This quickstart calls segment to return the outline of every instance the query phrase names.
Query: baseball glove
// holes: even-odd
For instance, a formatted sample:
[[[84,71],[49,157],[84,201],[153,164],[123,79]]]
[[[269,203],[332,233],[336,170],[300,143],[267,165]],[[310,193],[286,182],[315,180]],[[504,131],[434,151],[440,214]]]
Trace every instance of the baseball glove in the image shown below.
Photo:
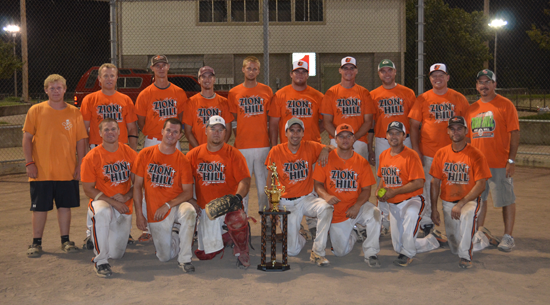
[[[205,210],[207,215],[210,220],[213,220],[217,218],[230,212],[236,211],[242,208],[242,197],[239,195],[226,195],[219,198],[214,199],[205,206]]]

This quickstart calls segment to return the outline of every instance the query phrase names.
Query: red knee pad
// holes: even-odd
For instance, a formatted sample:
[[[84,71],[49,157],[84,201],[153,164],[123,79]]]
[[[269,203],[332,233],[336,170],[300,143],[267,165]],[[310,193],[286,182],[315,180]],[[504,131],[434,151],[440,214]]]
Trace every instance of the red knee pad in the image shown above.
[[[222,249],[218,251],[206,254],[203,250],[198,250],[197,248],[194,253],[199,260],[212,260],[217,254],[221,253],[224,249]]]
[[[236,230],[248,224],[248,221],[246,213],[241,209],[236,211],[227,213],[225,218],[225,222],[227,225],[229,230]]]

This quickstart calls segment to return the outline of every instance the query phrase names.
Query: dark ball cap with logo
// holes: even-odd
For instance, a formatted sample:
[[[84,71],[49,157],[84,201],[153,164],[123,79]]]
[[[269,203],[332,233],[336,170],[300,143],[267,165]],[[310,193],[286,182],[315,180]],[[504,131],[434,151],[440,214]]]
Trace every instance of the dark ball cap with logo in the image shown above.
[[[398,130],[406,134],[406,129],[403,123],[402,123],[398,121],[393,121],[388,125],[387,132],[388,132],[392,129]]]
[[[460,125],[468,129],[467,124],[465,120],[464,117],[460,116],[453,116],[448,122],[448,127],[452,126],[453,125]]]

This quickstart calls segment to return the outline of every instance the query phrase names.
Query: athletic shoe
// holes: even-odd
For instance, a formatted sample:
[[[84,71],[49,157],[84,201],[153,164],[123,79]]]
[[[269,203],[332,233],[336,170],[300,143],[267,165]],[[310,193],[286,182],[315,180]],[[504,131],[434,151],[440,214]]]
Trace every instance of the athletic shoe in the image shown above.
[[[92,250],[94,247],[93,241],[91,237],[92,236],[88,236],[84,239],[84,243],[82,247],[83,250]]]
[[[440,248],[448,243],[448,239],[447,238],[443,233],[436,229],[429,234],[431,234],[436,238],[440,245]]]
[[[483,227],[479,230],[481,230],[481,232],[485,234],[485,235],[488,239],[491,246],[498,247],[501,241],[499,239],[492,235],[492,234],[487,228]]]
[[[106,277],[110,277],[112,274],[111,266],[108,264],[101,264],[103,265],[98,265],[96,268],[94,264],[94,269],[96,273],[97,276],[105,278]]]
[[[178,266],[186,273],[196,272],[195,271],[195,267],[191,264],[193,263],[189,262],[187,263],[178,263]]]
[[[250,265],[250,260],[249,256],[243,253],[241,253],[237,258],[237,266],[241,269],[247,269]]]
[[[472,267],[473,265],[471,261],[463,258],[461,258],[459,263],[459,267],[463,269],[468,269]]]
[[[505,252],[510,252],[515,246],[514,238],[511,236],[505,233],[501,241],[498,246],[498,250]]]
[[[367,237],[366,229],[363,227],[359,225],[354,225],[352,232],[355,234],[357,243],[362,243]]]
[[[128,240],[127,245],[134,245],[135,243],[135,241],[131,235],[130,234]]]
[[[61,250],[67,253],[71,253],[79,251],[78,250],[78,248],[76,247],[74,242],[70,241],[67,241],[63,243],[61,247]]]
[[[421,228],[424,233],[424,236],[428,236],[432,231],[432,230],[434,227],[434,225],[432,224],[428,224]]]
[[[144,232],[138,239],[139,242],[148,242],[152,241],[152,235],[149,233]]]
[[[323,256],[321,256],[312,251],[311,253],[310,260],[310,261],[315,263],[316,265],[321,267],[323,266],[327,266],[331,263]]]
[[[41,256],[43,252],[42,250],[42,246],[37,244],[33,244],[28,247],[27,253],[27,257],[39,257]]]
[[[374,268],[380,268],[381,265],[380,265],[378,257],[375,255],[376,256],[371,256],[363,260],[367,263],[369,267]]]
[[[400,254],[397,259],[392,262],[397,266],[406,267],[413,261],[413,258],[410,258],[405,255],[401,254]]]

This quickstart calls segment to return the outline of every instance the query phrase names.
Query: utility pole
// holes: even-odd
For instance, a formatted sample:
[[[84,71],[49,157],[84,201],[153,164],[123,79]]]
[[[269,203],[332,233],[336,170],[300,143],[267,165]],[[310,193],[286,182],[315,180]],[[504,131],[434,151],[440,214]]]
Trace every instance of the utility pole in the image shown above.
[[[29,102],[28,81],[28,57],[27,34],[26,11],[26,0],[20,0],[20,4],[21,24],[20,23],[21,31],[21,55],[23,64],[22,71],[22,100],[25,102]]]

